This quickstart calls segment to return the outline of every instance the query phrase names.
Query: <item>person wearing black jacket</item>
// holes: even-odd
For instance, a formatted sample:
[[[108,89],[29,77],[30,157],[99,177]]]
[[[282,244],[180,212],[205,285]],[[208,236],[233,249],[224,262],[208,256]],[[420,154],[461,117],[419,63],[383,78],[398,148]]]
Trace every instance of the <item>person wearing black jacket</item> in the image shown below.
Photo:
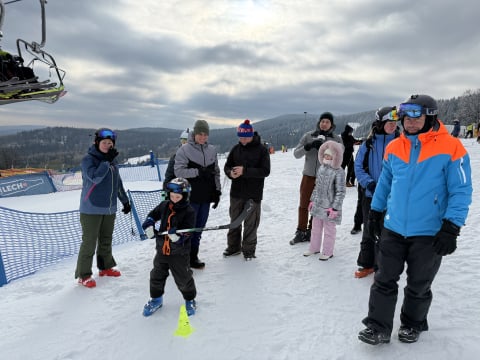
[[[244,221],[243,226],[243,242],[242,239],[242,225],[234,229],[230,229],[227,235],[227,247],[223,254],[226,257],[243,253],[245,260],[250,260],[255,258],[255,254],[257,242],[257,230],[260,222],[261,208],[261,202],[263,197],[264,181],[266,177],[270,175],[270,156],[268,151],[262,144],[259,134],[253,131],[253,127],[247,118],[237,129],[237,135],[240,141],[231,149],[224,166],[224,172],[232,181],[230,192],[230,204],[229,213],[232,222],[241,213],[248,200],[252,199],[254,203],[253,209]]]
[[[341,166],[344,169],[346,169],[346,187],[353,187],[355,183],[354,160],[353,156],[354,150],[354,146],[356,141],[352,134],[353,134],[353,128],[347,124],[344,130],[341,134],[342,141],[345,148],[343,156],[343,160]]]
[[[197,292],[191,268],[189,266],[192,233],[178,231],[195,227],[195,211],[190,204],[189,200],[191,189],[189,182],[182,178],[175,178],[166,185],[168,199],[163,201],[150,212],[142,225],[142,227],[149,238],[156,237],[156,254],[153,262],[154,266],[150,273],[150,298],[143,308],[143,316],[150,316],[163,305],[163,297],[166,281],[170,273],[171,273],[179,290],[183,295],[188,316],[194,315],[196,307],[195,297]],[[162,235],[165,230],[169,234]]]

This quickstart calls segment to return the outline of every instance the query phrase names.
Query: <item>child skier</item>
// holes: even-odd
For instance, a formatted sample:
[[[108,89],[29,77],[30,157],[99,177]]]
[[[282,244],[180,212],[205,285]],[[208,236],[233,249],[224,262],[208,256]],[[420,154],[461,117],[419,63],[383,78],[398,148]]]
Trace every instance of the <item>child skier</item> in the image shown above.
[[[169,200],[163,201],[149,213],[142,227],[149,238],[156,236],[156,254],[153,262],[154,266],[150,273],[150,293],[151,299],[144,305],[143,316],[150,316],[163,305],[163,297],[166,280],[170,270],[178,288],[183,295],[188,316],[194,315],[196,308],[195,298],[196,294],[196,289],[190,266],[190,250],[191,244],[190,233],[177,233],[177,230],[193,228],[195,224],[195,212],[188,201],[191,189],[189,182],[182,178],[175,178],[167,184],[166,189]],[[168,235],[161,235],[163,231],[168,231]]]
[[[345,171],[341,167],[343,156],[343,145],[333,141],[327,141],[319,147],[318,158],[321,165],[317,171],[315,186],[310,199],[309,210],[313,218],[311,236],[309,250],[303,254],[307,256],[320,253],[322,247],[322,252],[318,259],[325,261],[332,257],[333,253],[336,234],[336,224],[341,224],[341,209],[346,190],[345,175]],[[322,234],[323,236],[323,249],[322,246]]]

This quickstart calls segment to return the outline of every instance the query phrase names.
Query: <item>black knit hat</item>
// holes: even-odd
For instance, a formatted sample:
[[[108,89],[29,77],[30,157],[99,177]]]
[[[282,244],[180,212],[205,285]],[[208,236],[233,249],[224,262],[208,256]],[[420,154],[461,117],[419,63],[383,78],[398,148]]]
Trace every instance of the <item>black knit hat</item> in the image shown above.
[[[326,119],[330,120],[330,121],[333,127],[334,122],[334,118],[332,113],[328,112],[325,112],[321,114],[319,118],[319,121],[323,120],[321,119]]]

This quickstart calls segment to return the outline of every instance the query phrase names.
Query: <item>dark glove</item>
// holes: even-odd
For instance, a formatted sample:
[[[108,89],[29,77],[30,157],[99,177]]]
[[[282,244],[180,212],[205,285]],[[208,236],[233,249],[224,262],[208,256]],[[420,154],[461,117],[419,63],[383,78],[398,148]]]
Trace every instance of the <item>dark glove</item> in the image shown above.
[[[153,218],[151,217],[147,217],[147,219],[143,222],[142,227],[142,229],[146,229],[150,226],[154,226],[155,224],[155,222]]]
[[[110,148],[109,150],[104,156],[107,161],[112,162],[119,154],[119,152],[114,148]]]
[[[129,204],[128,202],[124,204],[123,207],[122,212],[125,214],[129,214],[131,211],[131,207],[130,202]]]
[[[213,197],[213,201],[214,203],[212,207],[214,209],[216,209],[219,203],[221,194],[222,194],[221,191],[217,190],[216,189],[215,195]]]
[[[456,240],[460,233],[460,228],[456,225],[448,220],[444,219],[441,228],[437,233],[434,238],[433,246],[436,253],[443,256],[453,253],[456,249],[457,245],[456,246],[457,241]]]
[[[308,143],[304,145],[305,152],[306,151],[310,151],[312,147],[312,143]]]
[[[366,187],[373,195],[374,192],[376,187],[376,183],[373,181],[372,181],[368,183]]]
[[[375,240],[376,241],[380,240],[380,238],[382,227],[382,220],[383,214],[384,213],[373,210],[369,210],[368,221],[368,229],[370,234]]]
[[[311,146],[317,149],[318,150],[323,143],[323,140],[319,139],[314,140],[311,144]]]
[[[205,168],[200,168],[198,169],[199,175],[199,177],[203,179],[208,180],[212,178],[213,178],[214,174],[214,170],[207,168],[203,167]]]

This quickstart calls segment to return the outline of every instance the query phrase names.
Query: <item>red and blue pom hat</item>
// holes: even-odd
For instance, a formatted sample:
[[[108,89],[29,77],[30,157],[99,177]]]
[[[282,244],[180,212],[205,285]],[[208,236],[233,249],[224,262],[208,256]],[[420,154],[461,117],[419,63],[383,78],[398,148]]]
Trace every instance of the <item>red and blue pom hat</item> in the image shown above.
[[[237,136],[240,137],[253,137],[254,135],[254,131],[253,127],[250,123],[250,121],[249,119],[245,119],[243,123],[238,126],[237,131]]]

